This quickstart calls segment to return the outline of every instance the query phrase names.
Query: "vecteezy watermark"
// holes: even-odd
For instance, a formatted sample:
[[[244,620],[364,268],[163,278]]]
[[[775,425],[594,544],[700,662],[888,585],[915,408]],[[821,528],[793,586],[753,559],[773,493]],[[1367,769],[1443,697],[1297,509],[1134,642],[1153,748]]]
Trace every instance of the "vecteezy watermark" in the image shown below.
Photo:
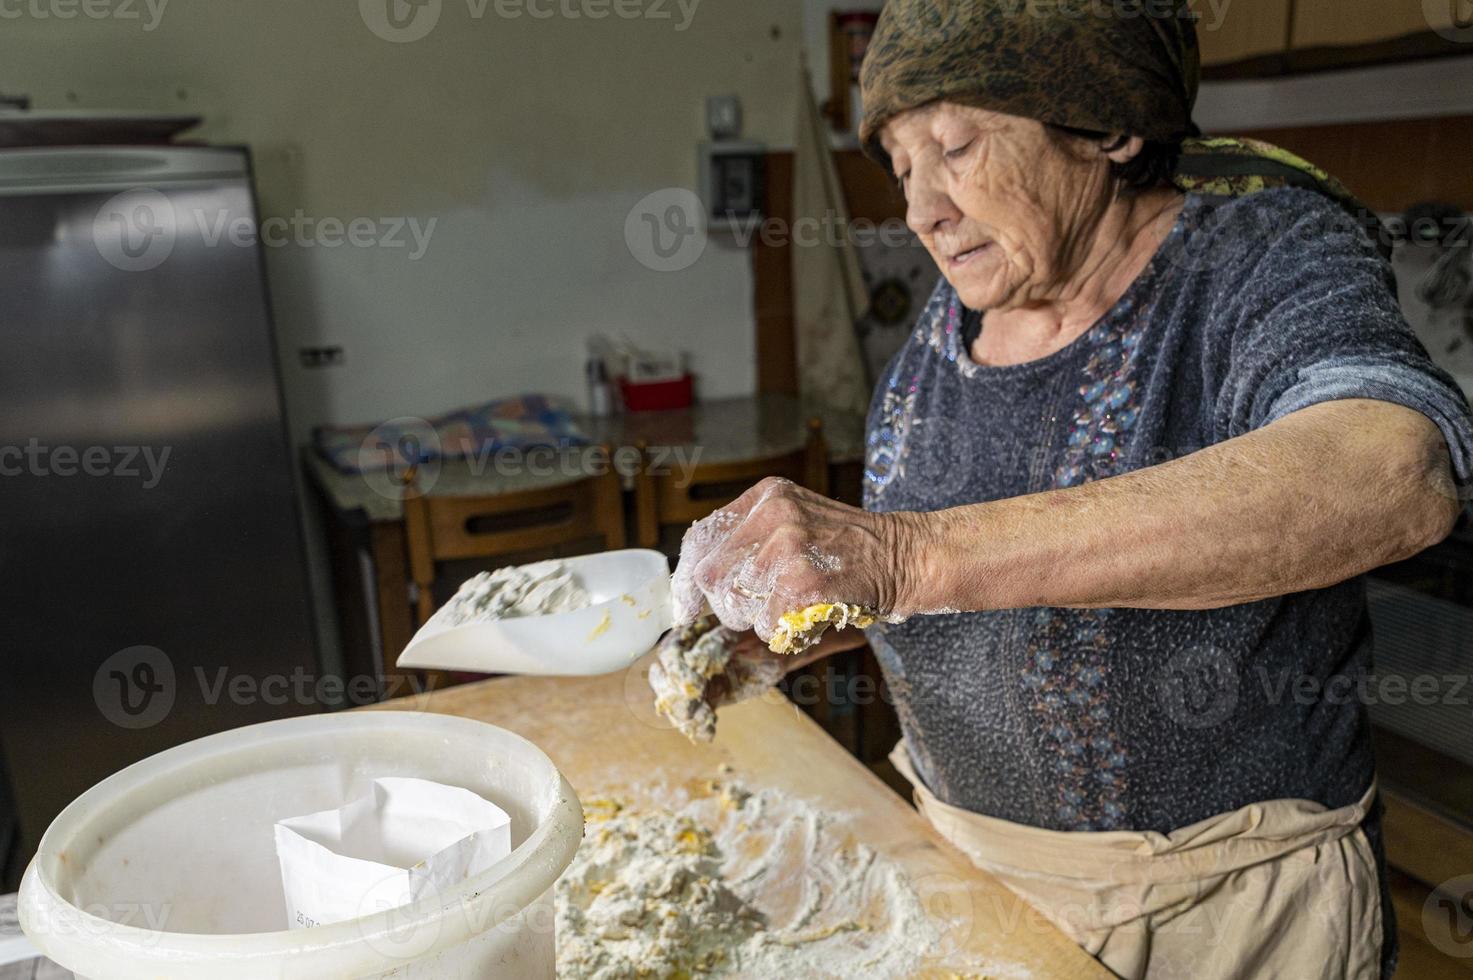
[[[909,454],[908,479],[912,489],[919,492],[918,503],[928,509],[952,506],[975,467],[975,434],[960,420],[942,415],[933,415],[910,420],[904,429],[905,453]]]
[[[634,206],[626,217],[624,232],[626,244],[632,256],[643,266],[657,272],[677,272],[690,268],[702,257],[709,242],[703,203],[696,194],[684,188],[665,188],[645,196]]]
[[[528,905],[477,885],[475,877],[442,886],[426,880],[416,900],[404,905],[379,885],[367,888],[359,899],[353,920],[363,944],[386,959],[404,962],[416,960],[431,953],[447,926],[459,935],[511,937],[552,936],[556,928],[556,910],[553,902],[541,902]]]
[[[409,43],[426,37],[437,25],[442,14],[443,0],[359,0],[360,17],[372,33],[384,40],[394,43]]]
[[[158,191],[148,188],[135,188],[112,197],[100,207],[93,221],[93,243],[104,260],[124,271],[145,271],[161,265],[173,251],[177,235],[177,215],[170,200]]]
[[[151,446],[92,446],[80,447],[68,445],[49,446],[32,437],[25,445],[0,445],[0,477],[32,476],[69,478],[78,476],[141,479],[143,489],[154,489],[162,479],[172,448],[168,446],[157,449]]]
[[[628,480],[642,472],[655,476],[674,476],[681,487],[689,486],[704,451],[698,446],[619,446],[610,451],[599,445],[553,446],[499,446],[494,443],[446,445],[434,424],[420,417],[402,417],[377,425],[363,440],[356,451],[356,469],[372,490],[388,499],[401,500],[411,493],[428,494],[439,480],[446,460],[452,458],[473,479],[486,476],[576,479],[604,475],[611,469]]]
[[[1446,40],[1456,43],[1473,43],[1473,0],[1422,0],[1424,13],[1428,24],[1434,32]]]
[[[546,21],[552,19],[598,21],[611,20],[670,22],[677,33],[689,30],[702,0],[464,0],[466,16],[472,21],[481,21],[489,15],[497,19]],[[358,0],[362,21],[374,35],[392,43],[410,43],[427,37],[439,24],[450,0]]]
[[[835,247],[846,243],[862,249],[881,244],[885,248],[925,247],[902,219],[894,218],[878,222],[866,218],[850,219],[836,212],[827,212],[820,216],[803,217],[790,222],[770,216],[755,224],[736,227],[732,233],[737,244],[746,248],[754,239],[771,248],[793,246],[804,248],[823,246]]]
[[[125,271],[145,271],[159,267],[171,256],[181,236],[188,236],[205,247],[286,247],[335,249],[341,247],[407,250],[407,261],[419,261],[427,251],[439,218],[432,217],[422,223],[418,217],[311,217],[299,208],[290,217],[272,216],[258,223],[250,215],[225,209],[181,208],[156,189],[141,187],[119,193],[102,204],[93,220],[93,242],[100,255],[110,264]]]
[[[168,933],[175,906],[172,902],[152,902],[113,901],[109,902],[47,903],[34,905],[28,910],[27,933],[39,937],[75,937],[104,942],[124,931],[129,933],[129,944],[140,943],[146,946],[154,946]],[[0,911],[0,936],[20,923],[7,921],[8,916]]]
[[[1156,677],[1156,692],[1159,705],[1170,720],[1187,728],[1202,729],[1215,727],[1228,719],[1238,705],[1240,681],[1239,665],[1236,659],[1224,650],[1205,644],[1181,650],[1169,659]]]
[[[258,230],[251,218],[222,211],[195,210],[190,212],[205,244],[213,247],[224,241],[239,247],[252,246],[258,240],[267,247],[336,248],[345,245],[355,248],[408,249],[407,261],[417,261],[425,255],[439,218],[432,217],[423,223],[417,217],[397,216],[374,218],[360,216],[347,219],[332,216],[320,218],[311,217],[298,208],[290,217],[273,216],[262,220]]]
[[[363,706],[406,695],[422,695],[429,691],[428,683],[416,676],[396,674],[381,682],[376,676],[362,675],[347,677],[336,675],[317,675],[300,666],[287,674],[278,673],[261,675],[233,672],[228,667],[217,667],[211,670],[195,666],[192,675],[205,705],[213,707],[223,702],[238,706],[266,705],[273,707],[320,707],[342,705]]]
[[[1403,707],[1407,705],[1457,707],[1473,707],[1473,678],[1466,674],[1398,674],[1346,673],[1322,677],[1283,670],[1272,672],[1264,665],[1256,665],[1251,673],[1261,688],[1265,701],[1271,705],[1291,703],[1301,706],[1361,704],[1367,706]]]
[[[632,256],[643,266],[657,272],[678,272],[692,267],[704,254],[709,238],[706,212],[698,195],[684,188],[663,188],[642,198],[627,214],[624,229],[626,244]],[[773,217],[733,223],[730,229],[731,241],[744,248],[756,241],[771,249],[791,245],[802,248],[850,244],[861,249],[880,244],[888,248],[924,247],[902,219],[895,218],[877,222],[866,218],[851,219],[835,211],[789,221]]]
[[[300,666],[287,673],[255,673],[236,671],[222,665],[210,668],[195,666],[181,678],[172,659],[163,651],[153,646],[135,646],[116,652],[100,665],[93,677],[93,699],[104,718],[121,728],[138,731],[156,726],[168,717],[178,700],[182,684],[192,682],[200,703],[212,708],[219,705],[318,708],[370,705],[386,699],[427,694],[430,685],[417,676],[399,673],[381,681],[377,676],[318,675]]]
[[[120,728],[138,730],[150,728],[162,722],[172,710],[177,695],[175,671],[172,661],[163,651],[151,646],[133,646],[117,652],[104,661],[94,675],[93,686],[94,701],[105,718]]]
[[[420,417],[399,417],[379,424],[364,437],[356,452],[356,470],[373,491],[386,499],[402,500],[411,493],[430,493],[438,480],[443,452],[438,432],[430,422]]]
[[[1298,254],[1306,250],[1318,252],[1331,248],[1356,250],[1368,243],[1387,253],[1410,243],[1432,245],[1448,250],[1473,248],[1473,221],[1462,215],[1439,217],[1424,215],[1408,223],[1400,216],[1382,218],[1373,211],[1324,205],[1316,212],[1299,215],[1286,224],[1281,210],[1237,207],[1230,201],[1202,206],[1185,218],[1185,233],[1163,246],[1163,255],[1175,266],[1189,270],[1242,268],[1260,262],[1269,249],[1282,250],[1284,254]]]
[[[404,962],[415,960],[429,954],[439,939],[442,927],[440,909],[446,900],[434,879],[426,879],[422,886],[426,890],[414,901],[406,905],[395,897],[397,876],[390,876],[365,889],[359,899],[354,920],[365,946],[386,959]]]
[[[145,32],[153,32],[162,21],[169,0],[0,0],[0,20],[34,19],[39,20],[72,20],[79,17],[92,20],[138,21]]]
[[[1461,959],[1473,957],[1473,874],[1465,874],[1444,882],[1430,893],[1423,906],[1422,921],[1425,936],[1432,945],[1448,956]]]
[[[702,0],[466,0],[467,9],[474,20],[484,17],[489,7],[499,19],[512,20],[526,18],[536,20],[562,19],[599,21],[608,19],[656,21],[670,22],[676,32],[683,33],[690,28]]]

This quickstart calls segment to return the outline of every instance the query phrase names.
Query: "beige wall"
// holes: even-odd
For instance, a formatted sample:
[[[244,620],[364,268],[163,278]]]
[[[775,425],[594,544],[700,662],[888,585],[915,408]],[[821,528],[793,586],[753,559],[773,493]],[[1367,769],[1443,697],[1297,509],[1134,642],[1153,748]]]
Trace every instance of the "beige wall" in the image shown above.
[[[689,347],[707,395],[746,393],[754,382],[750,279],[746,253],[714,241],[693,268],[662,274],[642,267],[625,244],[624,221],[632,205],[660,187],[693,187],[705,95],[733,91],[743,96],[750,136],[776,144],[790,144],[802,11],[789,0],[635,0],[438,0],[438,19],[424,38],[392,44],[368,28],[388,1],[322,0],[153,0],[90,0],[91,18],[76,0],[0,0],[0,91],[31,94],[38,108],[115,107],[183,110],[206,116],[200,137],[254,148],[263,214],[315,218],[436,220],[422,259],[409,261],[410,247],[272,248],[269,258],[292,422],[299,437],[313,424],[432,412],[520,389],[582,395],[582,342],[591,330],[623,332],[641,341]],[[307,372],[295,362],[298,346],[344,345],[346,366]]]
[[[31,95],[37,108],[139,108],[198,112],[208,121],[195,135],[211,141],[249,144],[255,153],[262,217],[354,220],[435,222],[422,257],[411,262],[412,247],[269,247],[268,260],[291,428],[301,441],[315,424],[367,422],[400,415],[425,415],[512,392],[543,391],[583,398],[583,343],[593,330],[690,350],[706,397],[749,393],[756,378],[748,253],[717,240],[685,271],[661,274],[640,264],[625,241],[625,221],[636,202],[662,188],[694,188],[706,95],[733,92],[744,100],[749,137],[779,145],[791,145],[803,18],[792,0],[663,0],[433,0],[418,15],[440,14],[429,34],[409,43],[390,43],[366,26],[390,1],[300,0],[0,0],[0,92]],[[338,665],[336,635],[318,530],[308,533],[322,644],[330,671]],[[343,345],[345,366],[309,371],[298,363],[298,347]]]

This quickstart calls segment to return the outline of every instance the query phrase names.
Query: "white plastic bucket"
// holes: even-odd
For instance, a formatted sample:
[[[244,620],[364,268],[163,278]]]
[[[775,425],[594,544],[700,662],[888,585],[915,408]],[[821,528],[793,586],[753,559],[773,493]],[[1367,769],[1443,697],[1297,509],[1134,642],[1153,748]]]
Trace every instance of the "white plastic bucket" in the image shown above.
[[[539,748],[513,733],[472,720],[426,713],[378,711],[274,721],[197,740],[142,761],[95,786],[72,803],[50,826],[21,885],[19,912],[23,930],[40,951],[86,980],[229,980],[402,978],[448,980],[554,977],[552,886],[573,858],[582,836],[582,809],[571,787]],[[396,910],[367,909],[355,920],[289,932],[273,836],[276,820],[340,806],[367,793],[373,778],[408,775],[464,787],[501,806],[512,817],[512,856],[451,891]]]

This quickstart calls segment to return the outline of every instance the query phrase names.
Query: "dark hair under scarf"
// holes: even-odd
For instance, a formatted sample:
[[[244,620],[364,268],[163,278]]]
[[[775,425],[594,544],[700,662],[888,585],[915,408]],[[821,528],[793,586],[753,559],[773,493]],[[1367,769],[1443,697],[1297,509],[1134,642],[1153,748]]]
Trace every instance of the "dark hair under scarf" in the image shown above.
[[[1201,70],[1195,16],[1185,0],[889,0],[880,16],[860,73],[864,111],[859,136],[866,153],[889,169],[890,161],[878,138],[886,122],[899,114],[940,100],[969,105],[1071,129],[1135,136],[1151,141],[1182,144],[1172,181],[1179,189],[1211,196],[1236,197],[1273,187],[1300,186],[1335,199],[1387,251],[1373,214],[1333,177],[1292,153],[1259,141],[1201,137],[1192,117]]]

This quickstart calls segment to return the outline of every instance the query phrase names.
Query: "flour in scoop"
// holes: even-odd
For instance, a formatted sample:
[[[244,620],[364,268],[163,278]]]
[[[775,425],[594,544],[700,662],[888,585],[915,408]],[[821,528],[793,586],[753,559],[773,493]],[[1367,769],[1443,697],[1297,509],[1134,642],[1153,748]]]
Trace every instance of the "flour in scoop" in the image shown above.
[[[591,596],[581,585],[572,571],[561,561],[545,561],[522,566],[508,567],[481,573],[466,581],[447,605],[444,614],[455,626],[466,623],[559,613],[586,607],[592,604]]]
[[[781,980],[798,977],[878,980],[914,976],[923,965],[952,976],[1012,978],[1021,974],[957,953],[955,939],[973,924],[932,915],[901,866],[854,839],[844,820],[786,794],[721,778],[695,791],[655,789],[586,804],[586,840],[555,890],[557,917],[557,975],[564,980],[617,980],[734,977]],[[661,803],[636,804],[636,796]],[[940,903],[942,913],[956,904]]]

